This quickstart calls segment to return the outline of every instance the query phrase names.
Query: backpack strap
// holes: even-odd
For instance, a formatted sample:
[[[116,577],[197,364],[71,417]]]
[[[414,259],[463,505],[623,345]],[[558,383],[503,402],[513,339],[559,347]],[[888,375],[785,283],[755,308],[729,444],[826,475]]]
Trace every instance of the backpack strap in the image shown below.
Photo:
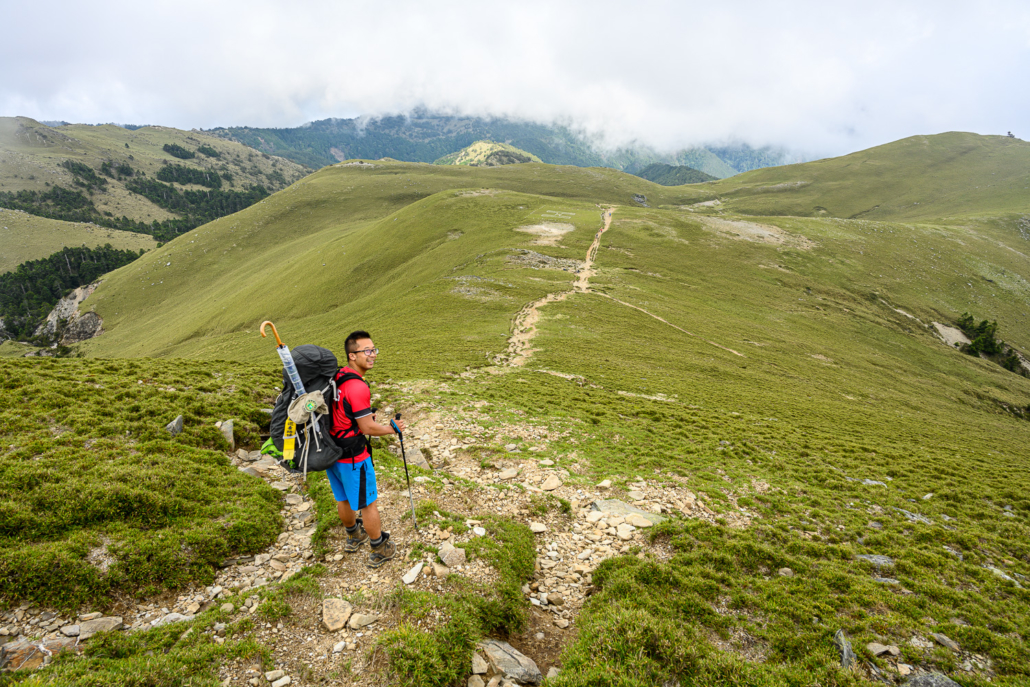
[[[335,387],[334,402],[341,405],[345,415],[350,422],[350,427],[342,432],[334,426],[330,432],[338,444],[344,451],[343,458],[354,458],[367,450],[371,456],[372,450],[371,443],[368,437],[361,433],[352,409],[343,392],[346,382],[353,380],[359,380],[367,386],[367,382],[360,375],[349,371],[345,372],[341,370],[332,381]]]

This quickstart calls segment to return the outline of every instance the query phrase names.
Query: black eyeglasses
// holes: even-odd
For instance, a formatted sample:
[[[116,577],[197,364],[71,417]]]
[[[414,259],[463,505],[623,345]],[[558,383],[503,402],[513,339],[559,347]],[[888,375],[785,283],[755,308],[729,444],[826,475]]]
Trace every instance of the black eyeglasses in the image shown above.
[[[368,356],[378,355],[379,350],[376,346],[376,348],[370,348],[354,351],[354,353],[362,353]]]

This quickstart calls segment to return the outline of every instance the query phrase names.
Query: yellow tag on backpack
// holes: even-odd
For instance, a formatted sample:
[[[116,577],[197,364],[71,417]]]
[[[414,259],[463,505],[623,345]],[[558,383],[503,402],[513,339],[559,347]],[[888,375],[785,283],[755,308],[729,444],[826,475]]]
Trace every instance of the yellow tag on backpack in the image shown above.
[[[283,451],[283,457],[285,461],[292,461],[295,454],[295,441],[297,437],[296,429],[296,425],[291,419],[287,418],[285,423]]]

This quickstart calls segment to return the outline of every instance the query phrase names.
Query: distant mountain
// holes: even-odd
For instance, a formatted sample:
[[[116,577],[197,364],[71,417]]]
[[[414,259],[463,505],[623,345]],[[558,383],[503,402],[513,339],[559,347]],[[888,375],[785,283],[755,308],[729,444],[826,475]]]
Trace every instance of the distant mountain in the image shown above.
[[[65,237],[53,229],[53,221],[87,224],[152,235],[161,242],[216,218],[241,210],[304,176],[308,170],[294,162],[274,157],[224,139],[165,127],[139,127],[110,125],[47,125],[25,117],[0,117],[0,206],[50,220],[39,223],[37,257],[48,255],[64,246],[81,244],[77,231]],[[67,244],[74,233],[76,244]],[[0,250],[11,250],[0,242]]]
[[[532,162],[541,162],[539,157],[510,145],[486,140],[476,142],[460,151],[439,158],[433,163],[440,165],[495,166]]]
[[[636,173],[640,177],[664,186],[676,186],[716,180],[718,177],[704,173],[691,167],[680,165],[670,165],[663,163],[654,163]]]
[[[536,156],[543,162],[586,167],[608,167],[634,173],[656,162],[688,166],[718,178],[723,178],[754,169],[793,162],[784,151],[768,148],[755,149],[745,145],[685,149],[672,154],[661,154],[646,146],[631,145],[614,150],[605,150],[579,133],[561,125],[550,125],[499,118],[460,117],[416,111],[406,116],[320,120],[295,128],[276,129],[244,127],[218,128],[204,133],[236,141],[270,154],[281,156],[315,169],[348,159],[380,159],[385,157],[411,162],[433,162],[483,139],[509,144]]]

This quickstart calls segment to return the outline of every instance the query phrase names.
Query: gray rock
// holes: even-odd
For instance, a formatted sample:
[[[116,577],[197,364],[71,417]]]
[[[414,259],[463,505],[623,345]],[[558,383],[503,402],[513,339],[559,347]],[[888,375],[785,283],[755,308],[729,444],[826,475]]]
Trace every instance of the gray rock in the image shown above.
[[[355,630],[360,629],[375,622],[378,618],[378,616],[373,614],[360,614],[356,613],[351,616],[347,626]]]
[[[80,642],[91,638],[98,632],[107,632],[117,629],[122,629],[122,619],[117,616],[112,616],[107,618],[98,618],[80,623],[78,627],[78,638]]]
[[[546,478],[540,488],[544,491],[552,491],[557,489],[563,485],[562,480],[557,475],[553,474]]]
[[[502,674],[507,678],[522,683],[537,685],[543,680],[543,676],[534,661],[515,649],[506,642],[495,640],[485,640],[479,645],[486,654],[488,660],[497,672]]]
[[[277,670],[271,671],[266,672],[264,675],[267,681],[272,682],[281,678],[285,676],[285,671],[278,669]]]
[[[466,563],[466,550],[462,548],[457,548],[453,546],[450,541],[446,541],[438,550],[438,554],[443,563],[449,568]]]
[[[409,585],[416,581],[424,566],[424,562],[419,562],[402,577],[402,581],[404,584]]]
[[[292,680],[290,676],[285,676],[273,682],[272,682],[270,687],[286,687],[291,684]]]
[[[99,632],[112,631],[122,628],[122,617],[102,617],[92,620],[80,623],[79,640],[84,641]]]
[[[944,634],[938,633],[931,633],[932,638],[943,646],[955,652],[959,652],[961,650],[958,644]]]
[[[639,491],[634,490],[627,493],[627,498],[633,501],[639,501],[644,499],[645,495]]]
[[[939,673],[925,673],[911,677],[903,683],[902,687],[961,687],[960,685],[944,675]]]
[[[866,649],[874,656],[880,656],[887,654],[894,656],[899,655],[900,651],[896,646],[889,646],[874,642],[872,642],[866,645]]]
[[[887,487],[886,483],[869,479],[863,479],[861,484],[868,486],[880,486]]]
[[[554,666],[549,668],[546,677],[549,680],[559,676],[560,674],[560,669]]]
[[[515,478],[518,474],[518,470],[515,468],[508,468],[498,473],[497,478],[501,480],[507,480]]]
[[[878,583],[891,585],[894,586],[900,586],[900,581],[894,578],[880,577],[875,577],[874,581]]]
[[[472,658],[472,674],[481,675],[486,673],[488,669],[487,661],[477,652],[474,652]]]
[[[984,568],[990,571],[995,575],[1000,578],[1004,580],[1013,582],[1017,588],[1022,588],[1018,581],[1013,578],[1000,569],[994,566],[984,565]]]
[[[473,674],[473,675],[469,677],[467,683],[467,687],[485,687],[485,684],[481,676],[477,674]]]
[[[794,573],[792,569],[787,567],[785,567],[778,570],[778,575],[785,577],[793,577]]]
[[[225,603],[220,606],[220,610],[222,613],[231,614],[235,611],[235,606],[231,603]]]
[[[80,630],[79,625],[67,625],[59,629],[65,636],[70,637],[75,637],[79,636]]]
[[[855,664],[856,656],[853,650],[850,642],[843,630],[838,629],[833,637],[833,641],[838,650],[840,657],[842,667],[848,668]]]
[[[178,415],[173,421],[168,424],[165,428],[172,436],[176,436],[182,432],[184,427],[184,420],[182,415]]]
[[[352,607],[350,603],[341,599],[333,598],[328,598],[323,600],[322,610],[323,622],[329,632],[334,632],[343,629],[352,614]]]
[[[61,343],[67,345],[87,340],[103,333],[102,326],[103,322],[99,315],[91,311],[69,320],[62,337]]]
[[[219,429],[229,444],[230,450],[235,450],[235,443],[233,433],[233,420],[223,421]]]
[[[450,573],[450,569],[446,566],[441,564],[434,561],[432,564],[432,570],[435,577],[442,580],[446,579]]]
[[[192,615],[185,615],[175,612],[166,615],[151,622],[151,627],[160,627],[168,624],[185,621],[192,620],[194,616]]]
[[[878,570],[884,567],[893,567],[894,561],[890,557],[883,555],[858,554],[856,558],[868,561],[874,565]]]
[[[933,521],[927,517],[902,509],[893,506],[893,510],[900,513],[906,517],[909,521],[932,525]]]
[[[637,514],[655,524],[664,521],[667,517],[642,510],[617,499],[594,501],[591,505],[592,510],[597,511],[607,512],[613,515],[617,515],[625,517],[631,514]]]

